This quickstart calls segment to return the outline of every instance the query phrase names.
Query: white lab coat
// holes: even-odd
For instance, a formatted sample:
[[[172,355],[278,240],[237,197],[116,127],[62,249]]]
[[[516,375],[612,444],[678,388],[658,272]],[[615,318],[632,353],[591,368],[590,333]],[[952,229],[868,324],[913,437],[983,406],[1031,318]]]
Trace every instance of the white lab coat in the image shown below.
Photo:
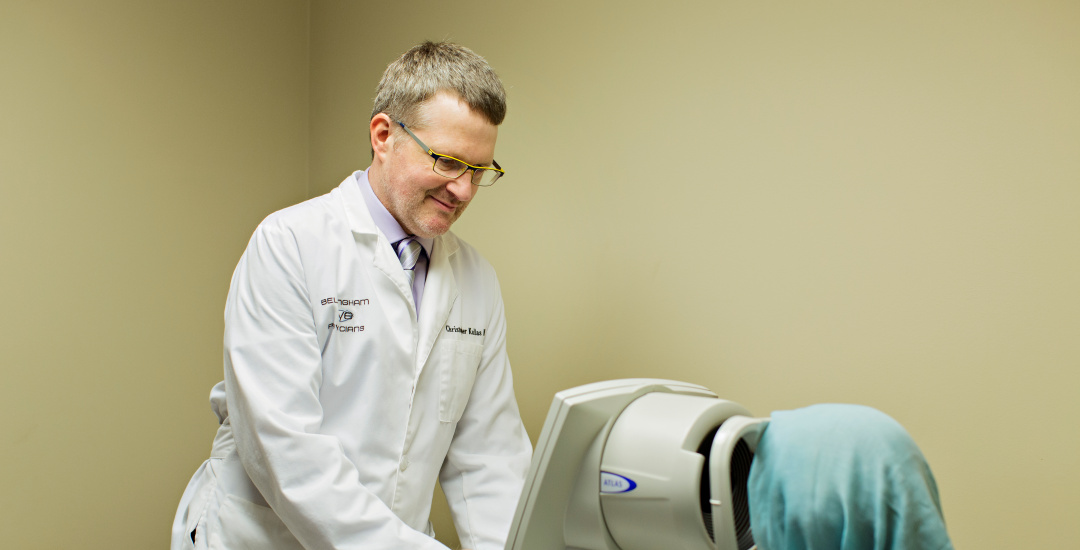
[[[506,351],[503,304],[494,270],[474,249],[450,233],[434,239],[421,311],[417,321],[411,290],[393,248],[371,220],[354,173],[332,192],[273,214],[260,224],[235,270],[225,310],[225,380],[210,393],[213,407],[222,422],[209,460],[196,472],[182,500],[173,528],[173,548],[192,548],[191,532],[198,528],[194,548],[326,549],[445,548],[431,537],[429,514],[436,476],[442,481],[463,546],[478,550],[502,548],[530,460],[531,448],[517,409]]]

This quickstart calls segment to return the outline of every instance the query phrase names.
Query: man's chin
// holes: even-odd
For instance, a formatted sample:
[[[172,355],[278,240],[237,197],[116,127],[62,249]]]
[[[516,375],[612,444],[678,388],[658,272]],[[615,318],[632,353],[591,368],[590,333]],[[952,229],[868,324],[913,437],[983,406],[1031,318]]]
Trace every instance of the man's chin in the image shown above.
[[[413,230],[413,234],[423,238],[434,238],[444,234],[449,231],[454,220],[442,219],[438,217],[436,219],[421,220]]]

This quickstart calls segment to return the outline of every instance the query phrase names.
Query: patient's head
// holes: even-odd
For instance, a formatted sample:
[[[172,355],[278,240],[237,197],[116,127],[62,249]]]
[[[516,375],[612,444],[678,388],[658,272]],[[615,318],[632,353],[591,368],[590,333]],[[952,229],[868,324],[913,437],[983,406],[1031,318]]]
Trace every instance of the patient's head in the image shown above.
[[[900,424],[880,411],[863,406],[827,404],[789,411],[777,411],[759,442],[749,480],[751,522],[755,540],[760,550],[863,550],[871,548],[935,550],[952,549],[945,527],[936,484],[929,467],[919,448]]]

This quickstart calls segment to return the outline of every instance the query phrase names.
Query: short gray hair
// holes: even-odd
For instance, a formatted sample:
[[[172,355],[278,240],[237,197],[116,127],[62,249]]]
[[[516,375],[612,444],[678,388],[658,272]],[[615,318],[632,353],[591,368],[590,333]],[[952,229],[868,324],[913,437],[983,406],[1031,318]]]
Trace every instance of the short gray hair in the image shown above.
[[[423,121],[418,119],[418,108],[438,92],[447,91],[455,94],[467,104],[473,111],[482,115],[493,125],[501,124],[506,114],[506,102],[505,91],[499,78],[485,59],[467,48],[453,43],[427,41],[410,49],[387,67],[376,89],[376,96],[371,117],[384,112],[393,120],[402,122],[409,126],[424,127]]]

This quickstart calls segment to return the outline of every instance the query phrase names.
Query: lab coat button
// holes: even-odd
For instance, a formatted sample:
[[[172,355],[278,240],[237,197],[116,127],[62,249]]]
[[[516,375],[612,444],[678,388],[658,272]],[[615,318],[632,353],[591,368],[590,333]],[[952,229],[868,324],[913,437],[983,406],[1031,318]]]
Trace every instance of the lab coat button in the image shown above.
[[[408,467],[409,465],[409,461],[407,457],[403,457],[400,462],[400,471],[404,472]]]

